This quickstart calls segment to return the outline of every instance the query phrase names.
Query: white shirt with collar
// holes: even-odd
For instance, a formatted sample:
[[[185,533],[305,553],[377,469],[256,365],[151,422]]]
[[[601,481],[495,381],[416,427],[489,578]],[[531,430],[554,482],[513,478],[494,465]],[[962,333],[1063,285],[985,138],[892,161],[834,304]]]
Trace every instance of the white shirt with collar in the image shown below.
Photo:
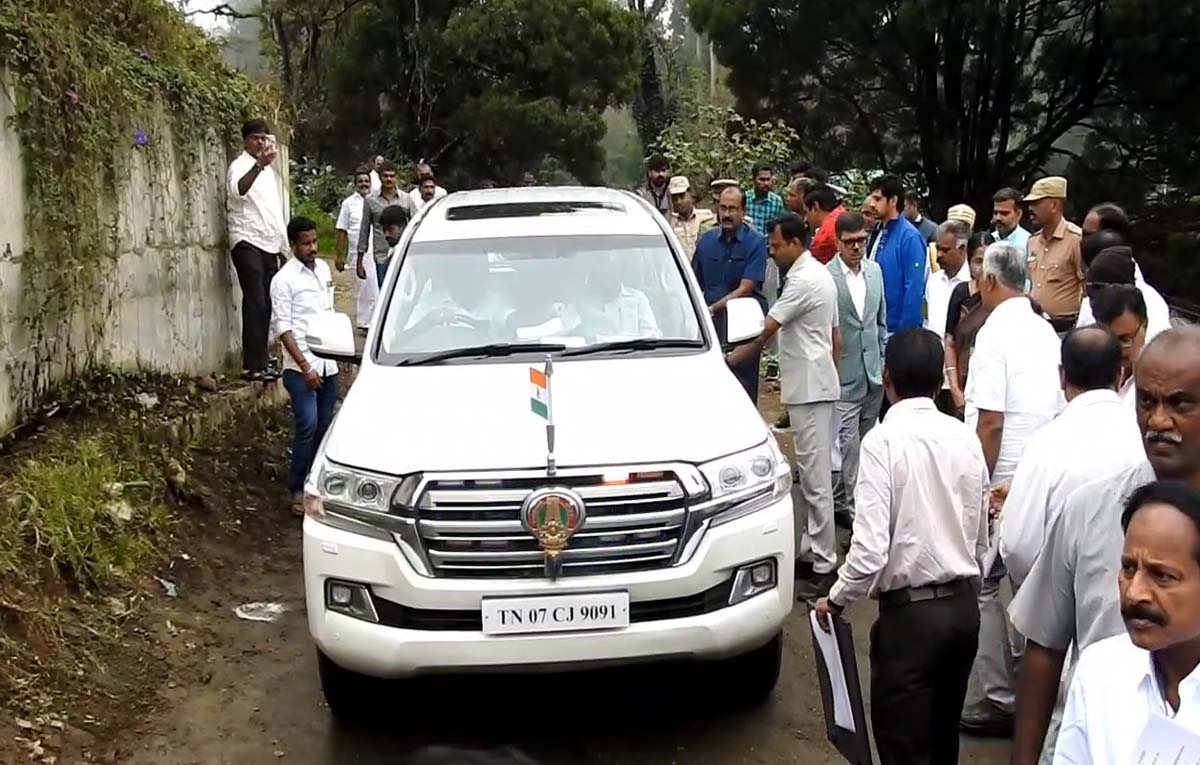
[[[980,409],[1004,414],[1003,430],[998,458],[992,474],[992,485],[997,486],[1011,481],[1028,440],[1036,431],[1055,417],[1065,404],[1059,372],[1061,357],[1061,342],[1050,323],[1033,311],[1029,298],[1021,295],[1004,301],[994,309],[977,334],[965,390],[965,421],[974,430]]]
[[[636,338],[658,338],[662,335],[648,298],[644,293],[637,289],[622,285],[618,294],[612,299],[601,303],[570,307],[565,311],[564,324],[568,329],[577,330],[595,338],[597,342],[608,342]]]
[[[309,366],[324,378],[337,373],[337,366],[335,362],[318,358],[308,349],[306,338],[307,326],[314,316],[334,311],[334,295],[332,277],[329,267],[323,259],[317,258],[311,268],[292,256],[272,279],[270,288],[271,300],[271,337],[272,343],[289,330]],[[285,349],[284,355],[284,370],[301,371],[300,366]]]
[[[1076,667],[1055,749],[1054,765],[1130,765],[1134,763],[1138,741],[1152,716],[1165,717],[1192,734],[1200,736],[1200,671],[1194,670],[1179,684],[1180,705],[1177,711],[1171,709],[1160,686],[1151,653],[1135,645],[1125,632],[1093,644],[1084,650]]]
[[[988,542],[988,477],[982,449],[974,432],[963,423],[938,411],[931,398],[915,398],[898,401],[862,441],[860,469],[855,490],[855,514],[851,546],[830,593],[830,600],[845,607],[869,593],[873,597],[892,590],[946,583],[962,578],[979,577]]]
[[[238,183],[258,162],[244,150],[229,166],[227,174],[227,220],[230,246],[234,246],[243,241],[267,253],[285,253],[289,252],[282,195],[276,174],[270,166],[263,168],[254,179],[244,196],[238,192]]]
[[[1146,305],[1147,313],[1146,344],[1162,332],[1171,328],[1171,319],[1169,305],[1158,291],[1152,286],[1140,279],[1140,269],[1135,274],[1135,285],[1142,295]],[[1080,327],[1095,323],[1094,315],[1090,305],[1090,298],[1085,295],[1082,301],[1079,315],[1076,326]]]
[[[935,333],[944,340],[945,334],[950,297],[957,284],[970,282],[970,272],[968,263],[964,263],[957,273],[951,276],[943,269],[929,274],[926,281],[926,313],[925,328]]]
[[[1026,578],[1042,547],[1048,530],[1072,492],[1099,475],[1107,475],[1142,463],[1145,459],[1143,441],[1136,420],[1114,390],[1104,389],[1084,392],[1072,399],[1058,416],[1030,437],[1018,464],[999,522],[999,549],[1009,573],[1018,585]]]
[[[426,203],[422,198],[420,192],[420,187],[416,186],[409,193],[410,198],[418,210],[422,208]],[[435,191],[434,195],[430,201],[440,199],[448,194],[447,190],[440,186],[435,185]]]
[[[851,270],[839,255],[834,258],[843,274],[851,300],[859,317],[864,316],[867,287],[866,277],[861,264],[857,272]]]
[[[370,194],[374,195],[379,193],[381,189],[381,178],[376,170],[372,169],[370,172]]]

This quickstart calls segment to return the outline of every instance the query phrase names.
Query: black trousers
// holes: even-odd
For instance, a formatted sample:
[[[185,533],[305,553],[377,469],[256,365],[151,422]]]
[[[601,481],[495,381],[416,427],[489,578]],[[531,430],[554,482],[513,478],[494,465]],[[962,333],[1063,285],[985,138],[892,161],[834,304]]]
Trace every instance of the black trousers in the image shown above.
[[[242,292],[242,339],[243,369],[253,371],[262,370],[268,366],[269,359],[268,348],[269,327],[271,315],[270,284],[279,267],[277,254],[264,251],[242,240],[233,247],[231,256]]]
[[[881,603],[879,616],[871,631],[871,718],[881,765],[957,765],[959,758],[958,724],[966,696],[971,669],[977,649],[980,619],[977,599],[972,588],[949,597],[889,607]]]

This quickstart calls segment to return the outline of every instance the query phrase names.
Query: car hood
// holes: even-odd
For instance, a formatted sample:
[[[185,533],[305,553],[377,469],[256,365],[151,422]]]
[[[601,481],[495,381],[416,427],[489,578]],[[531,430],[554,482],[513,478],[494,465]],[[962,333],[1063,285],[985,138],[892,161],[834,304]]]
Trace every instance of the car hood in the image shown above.
[[[542,363],[502,362],[411,367],[363,366],[337,415],[325,444],[325,455],[336,463],[396,475],[408,472],[537,468],[547,465],[547,422],[531,410],[530,368],[542,369]],[[557,464],[561,467],[677,461],[700,463],[762,443],[769,434],[760,416],[717,352],[699,354],[611,359],[563,360],[554,362],[551,386]]]

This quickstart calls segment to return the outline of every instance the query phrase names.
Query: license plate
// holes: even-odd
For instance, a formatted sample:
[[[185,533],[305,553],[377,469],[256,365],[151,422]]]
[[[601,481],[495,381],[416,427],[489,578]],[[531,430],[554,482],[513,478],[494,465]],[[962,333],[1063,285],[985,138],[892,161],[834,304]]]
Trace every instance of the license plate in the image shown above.
[[[601,630],[622,628],[629,626],[629,597],[627,592],[609,592],[551,596],[508,598],[486,598],[482,600],[482,624],[484,634],[491,635]]]

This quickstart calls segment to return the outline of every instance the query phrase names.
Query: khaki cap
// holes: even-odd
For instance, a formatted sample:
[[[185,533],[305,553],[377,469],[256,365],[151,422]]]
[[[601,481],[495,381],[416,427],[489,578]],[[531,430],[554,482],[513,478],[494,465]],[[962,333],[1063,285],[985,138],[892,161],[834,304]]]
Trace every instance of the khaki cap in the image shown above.
[[[670,195],[682,194],[688,192],[690,188],[689,179],[684,176],[675,176],[670,179],[668,190]]]
[[[729,187],[735,187],[739,186],[739,182],[732,179],[715,179],[710,184],[710,190],[716,191],[717,190],[722,190]]]
[[[1031,202],[1046,198],[1067,199],[1067,181],[1064,177],[1056,176],[1049,176],[1036,181],[1024,201]]]
[[[953,220],[963,222],[969,227],[973,229],[976,221],[976,212],[972,207],[966,204],[957,204],[950,207],[947,214],[947,220]]]

